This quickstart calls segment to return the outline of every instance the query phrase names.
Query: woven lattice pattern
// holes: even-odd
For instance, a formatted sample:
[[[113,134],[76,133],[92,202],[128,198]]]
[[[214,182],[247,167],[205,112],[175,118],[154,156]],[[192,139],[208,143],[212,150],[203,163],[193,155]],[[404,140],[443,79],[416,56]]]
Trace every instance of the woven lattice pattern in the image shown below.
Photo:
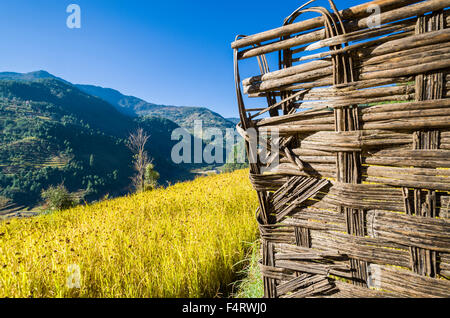
[[[410,1],[396,0],[377,0],[339,11],[331,0],[327,8],[316,6],[311,1],[286,18],[282,27],[251,36],[239,36],[231,46],[234,50],[236,87],[241,121],[238,128],[245,134],[250,128],[276,130],[280,135],[280,163],[267,171],[267,165],[260,162],[250,164],[250,178],[258,194],[260,205],[258,212],[262,245],[261,267],[266,297],[450,297],[450,57],[449,0]],[[259,62],[260,74],[240,80],[239,61],[252,58]],[[251,98],[259,98],[265,106],[251,109],[245,107],[243,94]],[[278,55],[278,70],[270,70],[266,54]],[[306,12],[318,15],[311,19],[301,19]],[[372,15],[373,8],[381,10],[379,15]],[[250,158],[252,150],[247,141],[247,151]]]

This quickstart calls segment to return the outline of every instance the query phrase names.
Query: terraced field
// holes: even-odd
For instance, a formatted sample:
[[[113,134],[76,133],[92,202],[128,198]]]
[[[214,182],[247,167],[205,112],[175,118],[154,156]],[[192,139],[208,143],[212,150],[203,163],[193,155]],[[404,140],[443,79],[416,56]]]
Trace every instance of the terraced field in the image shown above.
[[[257,198],[248,179],[248,169],[232,173],[199,178],[190,182],[176,184],[168,188],[120,198],[52,214],[23,219],[16,219],[0,222],[0,297],[213,297],[229,292],[231,282],[236,281],[236,273],[242,270],[242,261],[248,252],[249,242],[254,242],[258,235],[257,225],[254,216],[257,205]]]

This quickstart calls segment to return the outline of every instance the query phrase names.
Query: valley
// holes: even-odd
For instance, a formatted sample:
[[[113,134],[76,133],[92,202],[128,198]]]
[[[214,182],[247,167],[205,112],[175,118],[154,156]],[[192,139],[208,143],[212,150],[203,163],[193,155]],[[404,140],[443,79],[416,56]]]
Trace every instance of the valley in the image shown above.
[[[130,190],[130,178],[133,174],[132,155],[126,144],[128,135],[141,126],[150,137],[146,150],[161,175],[159,185],[163,186],[194,178],[199,171],[217,169],[216,165],[196,164],[174,164],[171,159],[171,149],[178,142],[171,139],[171,133],[178,128],[183,128],[189,131],[194,119],[203,119],[206,127],[213,126],[222,129],[231,128],[236,125],[219,115],[204,108],[153,105],[135,97],[122,95],[115,90],[83,85],[75,85],[43,71],[24,74],[14,73],[0,73],[0,196],[11,201],[13,208],[23,211],[35,210],[40,204],[40,192],[51,185],[64,184],[71,192],[83,192],[83,199],[90,203],[107,195],[112,197],[127,194]],[[11,202],[8,206],[0,207],[0,210],[11,211]]]

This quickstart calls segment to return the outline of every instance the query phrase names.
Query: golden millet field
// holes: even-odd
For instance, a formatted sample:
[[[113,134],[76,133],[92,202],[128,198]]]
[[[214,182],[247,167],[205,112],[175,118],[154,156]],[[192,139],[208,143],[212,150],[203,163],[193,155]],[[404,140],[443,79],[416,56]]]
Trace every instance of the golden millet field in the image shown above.
[[[240,269],[234,265],[245,258],[249,242],[256,240],[258,231],[254,216],[257,205],[257,198],[248,179],[248,169],[232,173],[199,178],[191,182],[177,184],[170,187],[102,202],[87,206],[80,206],[70,210],[26,219],[12,219],[0,223],[0,297],[214,297],[235,279],[235,272]],[[77,276],[80,288],[74,288],[77,284]]]

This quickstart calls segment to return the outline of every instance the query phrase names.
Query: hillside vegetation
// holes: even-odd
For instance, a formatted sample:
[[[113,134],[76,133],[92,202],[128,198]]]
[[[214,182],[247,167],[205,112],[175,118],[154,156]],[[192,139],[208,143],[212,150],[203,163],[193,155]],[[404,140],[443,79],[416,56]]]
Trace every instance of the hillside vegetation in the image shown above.
[[[219,114],[212,111],[207,108],[201,107],[173,106],[153,104],[133,96],[127,96],[122,94],[118,91],[112,89],[89,85],[75,85],[81,90],[89,94],[100,98],[108,102],[115,107],[120,112],[132,116],[151,116],[169,119],[184,128],[193,133],[194,121],[201,120],[204,128],[220,128],[223,132],[227,128],[234,128],[236,119],[226,119]]]
[[[161,176],[161,184],[183,180],[190,178],[190,167],[186,165],[176,165],[170,160],[171,149],[177,142],[171,140],[171,132],[179,126],[168,120],[160,118],[134,118],[121,114],[110,104],[96,97],[86,94],[73,86],[56,79],[40,79],[33,81],[0,80],[0,195],[12,199],[14,203],[32,207],[39,203],[41,191],[52,185],[64,183],[70,191],[86,190],[86,200],[96,200],[108,194],[113,196],[127,194],[133,172],[132,165],[132,154],[125,144],[129,134],[138,127],[142,127],[150,137],[147,150]]]
[[[168,188],[102,202],[94,205],[82,206],[62,212],[25,219],[14,219],[0,224],[0,297],[211,297],[219,295],[235,280],[235,273],[243,269],[234,265],[245,257],[247,244],[257,239],[257,226],[254,215],[257,204],[257,198],[248,179],[248,169],[232,173],[199,178],[193,181],[174,185]],[[66,284],[74,264],[80,267],[80,289],[70,289]]]

